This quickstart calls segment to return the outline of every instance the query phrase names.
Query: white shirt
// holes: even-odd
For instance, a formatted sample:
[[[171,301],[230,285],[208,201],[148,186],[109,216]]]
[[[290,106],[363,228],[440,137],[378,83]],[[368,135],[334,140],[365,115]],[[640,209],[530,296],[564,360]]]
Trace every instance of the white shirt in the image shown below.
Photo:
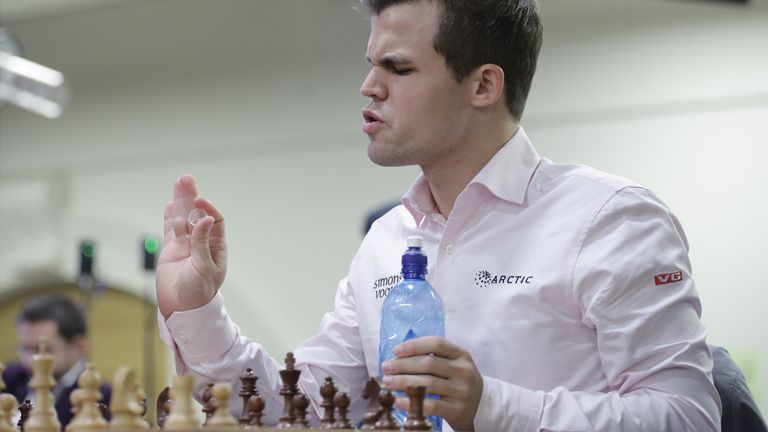
[[[375,222],[352,262],[347,277],[340,282],[333,311],[324,316],[319,332],[295,350],[298,368],[303,370],[299,387],[311,397],[315,415],[321,415],[319,389],[326,375],[332,375],[341,391],[348,391],[352,401],[351,419],[361,419],[366,402],[359,397],[368,376],[377,376],[380,309],[388,289],[397,283],[406,236],[421,235],[430,261],[428,279],[445,302],[446,338],[469,350],[485,382],[474,426],[477,431],[712,431],[720,429],[720,401],[711,378],[712,359],[705,342],[706,331],[700,320],[701,309],[687,254],[687,241],[677,219],[653,193],[629,181],[582,166],[555,164],[538,156],[521,127],[460,194],[447,221],[437,211],[425,179],[420,176],[397,207]],[[202,381],[236,380],[246,366],[254,369],[273,421],[281,408],[279,365],[257,344],[247,340],[227,315],[220,293],[207,305],[197,310],[173,313],[166,323],[159,314],[163,339],[176,349],[178,373],[193,372]]]

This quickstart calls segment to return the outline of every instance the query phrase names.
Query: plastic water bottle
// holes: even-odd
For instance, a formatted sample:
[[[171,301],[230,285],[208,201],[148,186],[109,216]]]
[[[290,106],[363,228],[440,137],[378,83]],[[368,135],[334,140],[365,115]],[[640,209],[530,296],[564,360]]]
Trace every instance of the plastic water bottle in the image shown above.
[[[384,361],[394,358],[393,350],[398,344],[411,339],[426,336],[437,336],[444,337],[445,331],[444,304],[442,300],[425,277],[427,273],[427,258],[422,249],[423,239],[419,236],[411,236],[406,239],[408,248],[402,256],[402,281],[391,290],[384,301],[381,312],[380,342],[379,349],[379,364],[380,378],[382,378],[381,365]],[[433,416],[429,418],[435,431],[442,431],[442,421],[440,417]],[[407,415],[404,411],[395,410],[394,415],[403,424]],[[439,396],[427,395],[434,398]]]

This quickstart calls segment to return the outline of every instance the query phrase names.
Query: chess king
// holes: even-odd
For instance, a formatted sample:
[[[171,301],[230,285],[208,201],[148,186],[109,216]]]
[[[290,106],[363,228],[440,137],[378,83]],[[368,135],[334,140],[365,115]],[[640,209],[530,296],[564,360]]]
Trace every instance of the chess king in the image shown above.
[[[70,395],[78,388],[78,378],[86,367],[85,357],[88,346],[86,319],[81,309],[68,297],[56,293],[33,298],[24,304],[16,320],[19,362],[9,363],[2,376],[7,386],[5,392],[13,394],[21,405],[27,398],[34,404],[36,392],[29,386],[32,375],[31,358],[38,350],[38,344],[41,338],[45,339],[48,353],[53,357],[52,373],[56,383],[52,390],[56,414],[62,426],[66,426],[73,417]],[[103,396],[101,402],[108,406],[111,392],[109,385],[102,385],[99,390]]]

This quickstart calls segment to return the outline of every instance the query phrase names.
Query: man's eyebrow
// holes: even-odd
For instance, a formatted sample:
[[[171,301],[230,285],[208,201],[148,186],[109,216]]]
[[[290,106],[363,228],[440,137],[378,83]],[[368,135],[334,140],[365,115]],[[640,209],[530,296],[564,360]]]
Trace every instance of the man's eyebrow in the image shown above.
[[[402,56],[395,54],[386,54],[379,59],[378,64],[386,67],[390,67],[398,65],[406,64],[411,62],[410,60]],[[368,63],[373,64],[373,62],[369,56],[365,54],[365,59]]]

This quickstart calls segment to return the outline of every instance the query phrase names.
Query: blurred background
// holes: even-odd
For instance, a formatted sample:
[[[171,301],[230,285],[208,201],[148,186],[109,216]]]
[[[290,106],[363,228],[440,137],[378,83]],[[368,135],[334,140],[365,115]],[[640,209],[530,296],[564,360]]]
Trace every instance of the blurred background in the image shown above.
[[[182,173],[194,174],[201,194],[214,201],[227,217],[230,253],[229,273],[223,288],[228,309],[245,334],[262,343],[278,359],[316,331],[322,315],[331,309],[337,282],[343,277],[360,240],[366,213],[399,197],[418,174],[417,168],[381,168],[368,161],[360,111],[365,102],[358,89],[369,67],[363,58],[370,24],[355,0],[1,0],[0,24],[18,40],[22,57],[64,73],[72,98],[59,118],[49,119],[7,103],[0,111],[0,362],[13,358],[16,348],[14,317],[22,300],[41,292],[64,291],[90,305],[93,361],[106,378],[121,364],[133,365],[151,388],[165,387],[172,372],[170,356],[156,338],[153,273],[144,267],[145,243],[161,236],[163,207],[172,195],[172,182]],[[768,284],[765,277],[768,203],[768,0],[727,1],[667,0],[543,0],[545,40],[523,124],[541,155],[559,162],[582,163],[635,180],[657,192],[677,214],[687,232],[693,266],[711,342],[726,347],[742,367],[764,412],[768,409]],[[94,283],[79,278],[84,243],[92,246]]]

